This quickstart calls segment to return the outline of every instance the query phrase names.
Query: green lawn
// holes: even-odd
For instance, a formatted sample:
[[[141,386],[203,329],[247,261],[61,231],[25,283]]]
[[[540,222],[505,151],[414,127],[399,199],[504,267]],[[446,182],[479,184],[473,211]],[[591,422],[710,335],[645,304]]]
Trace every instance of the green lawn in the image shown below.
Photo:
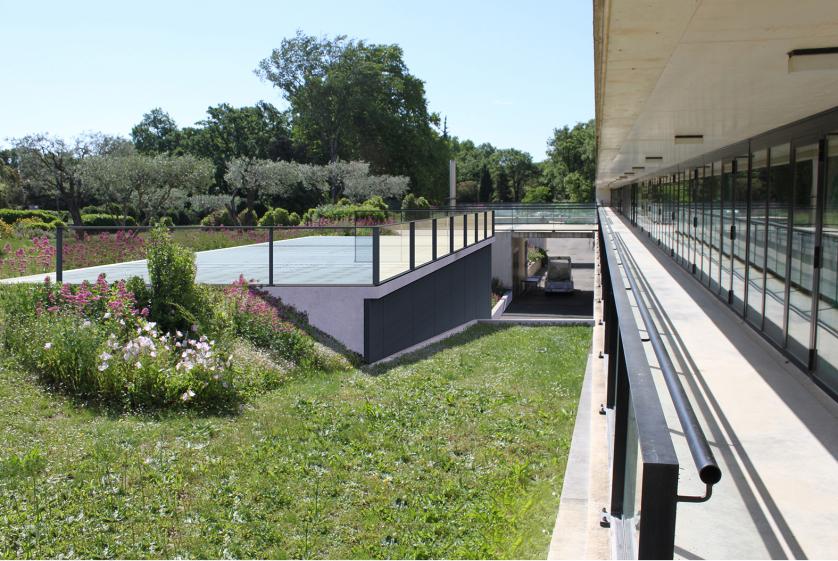
[[[228,557],[385,558],[454,557],[545,558],[555,517],[590,339],[589,327],[493,327],[480,325],[436,347],[405,357],[396,364],[363,371],[312,374],[259,397],[232,417],[209,417],[191,413],[146,416],[100,412],[55,395],[7,362],[0,371],[0,553],[5,557]],[[26,454],[46,460],[42,470],[33,462],[32,476],[15,469],[15,459]]]

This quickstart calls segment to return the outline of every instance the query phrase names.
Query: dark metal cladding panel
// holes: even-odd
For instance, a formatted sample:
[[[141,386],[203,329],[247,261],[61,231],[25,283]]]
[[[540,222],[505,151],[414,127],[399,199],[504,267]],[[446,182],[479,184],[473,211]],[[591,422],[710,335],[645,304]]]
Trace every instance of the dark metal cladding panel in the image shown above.
[[[365,361],[373,362],[475,319],[484,319],[490,317],[491,263],[491,246],[487,246],[413,282],[381,298],[365,300]]]

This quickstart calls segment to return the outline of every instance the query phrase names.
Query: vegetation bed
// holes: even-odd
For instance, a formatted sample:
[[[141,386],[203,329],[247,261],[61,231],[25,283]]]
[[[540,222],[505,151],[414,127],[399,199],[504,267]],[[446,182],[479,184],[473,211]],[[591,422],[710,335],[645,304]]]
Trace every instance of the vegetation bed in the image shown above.
[[[590,330],[582,327],[498,327],[479,325],[441,344],[367,371],[310,370],[240,404],[237,411],[215,414],[188,408],[143,413],[103,411],[51,391],[9,358],[0,369],[0,429],[3,448],[0,452],[0,554],[4,557],[191,557],[198,558],[243,557],[417,558],[432,557],[544,558],[554,523],[590,339]]]

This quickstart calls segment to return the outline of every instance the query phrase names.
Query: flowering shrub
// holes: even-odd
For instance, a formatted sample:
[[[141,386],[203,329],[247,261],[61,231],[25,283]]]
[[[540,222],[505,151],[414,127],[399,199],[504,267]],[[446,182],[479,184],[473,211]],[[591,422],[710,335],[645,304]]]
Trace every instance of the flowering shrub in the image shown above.
[[[75,396],[122,404],[129,407],[152,405],[193,404],[217,406],[236,398],[235,369],[230,354],[222,351],[223,346],[193,332],[161,333],[154,322],[148,322],[149,309],[137,309],[133,294],[126,290],[124,281],[109,285],[102,274],[95,284],[83,284],[74,288],[67,284],[55,285],[46,280],[43,284],[4,287],[0,301],[4,326],[2,333],[3,346],[20,360],[24,366],[40,375],[45,381],[59,386]]]
[[[240,276],[238,280],[224,290],[231,308],[232,326],[235,334],[246,339],[258,347],[268,349],[280,358],[300,364],[311,364],[315,357],[313,340],[282,315],[288,311],[269,301],[267,297],[250,288],[244,277]]]

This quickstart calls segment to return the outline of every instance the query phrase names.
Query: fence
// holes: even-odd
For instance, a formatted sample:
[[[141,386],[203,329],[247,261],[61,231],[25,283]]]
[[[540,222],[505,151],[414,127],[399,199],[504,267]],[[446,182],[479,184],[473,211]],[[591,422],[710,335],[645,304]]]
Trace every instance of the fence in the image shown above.
[[[514,230],[516,226],[551,225],[592,225],[597,224],[596,205],[592,203],[487,203],[483,204],[458,204],[455,208],[459,210],[493,210],[496,214],[496,223],[503,228],[510,228]]]
[[[406,211],[389,215],[387,222],[372,224],[356,219],[345,225],[211,227],[203,226],[177,226],[169,228],[175,240],[196,252],[197,281],[209,284],[227,284],[242,275],[257,285],[378,285],[481,242],[494,235],[494,212]],[[92,282],[104,272],[109,280],[138,276],[148,279],[145,251],[149,227],[72,227],[56,229],[55,256],[55,280],[75,283]],[[43,274],[8,279],[19,282],[42,280]],[[395,218],[410,217],[406,222]]]
[[[677,502],[703,502],[710,498],[713,485],[721,479],[721,473],[653,320],[640,294],[640,290],[629,265],[628,253],[620,237],[612,232],[604,214],[600,211],[598,236],[605,335],[603,352],[608,358],[606,405],[613,415],[612,474],[610,517],[617,525],[618,544],[623,544],[621,556],[642,559],[673,559],[674,553]],[[639,312],[685,436],[700,479],[706,486],[706,495],[697,497],[678,495],[679,463],[647,358],[634,313],[635,306]]]

